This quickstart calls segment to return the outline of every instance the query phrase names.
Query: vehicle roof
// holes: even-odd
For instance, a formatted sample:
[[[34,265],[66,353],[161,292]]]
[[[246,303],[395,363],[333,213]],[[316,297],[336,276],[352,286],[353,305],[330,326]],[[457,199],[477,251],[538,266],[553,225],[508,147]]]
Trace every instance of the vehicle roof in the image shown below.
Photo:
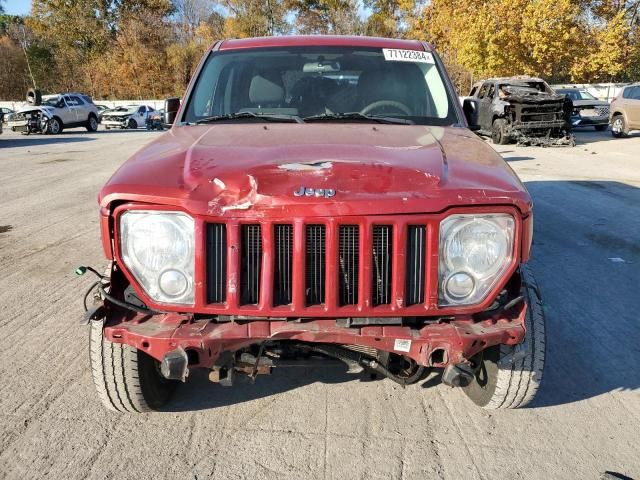
[[[497,82],[501,82],[518,81],[523,82],[528,81],[541,82],[545,82],[542,78],[523,75],[519,76],[505,77],[499,77],[491,78],[484,80],[485,82],[490,81]]]
[[[84,93],[76,92],[66,92],[64,93],[59,93],[43,95],[42,96],[43,99],[48,99],[68,95],[78,96],[89,97],[91,96]]]
[[[415,40],[392,39],[377,37],[355,36],[319,35],[300,35],[296,36],[286,36],[264,37],[237,39],[231,39],[223,40],[218,50],[227,50],[253,48],[285,47],[302,46],[347,46],[358,47],[391,48],[415,50],[425,50],[422,42]],[[430,52],[433,50],[431,46],[427,44],[427,48]]]

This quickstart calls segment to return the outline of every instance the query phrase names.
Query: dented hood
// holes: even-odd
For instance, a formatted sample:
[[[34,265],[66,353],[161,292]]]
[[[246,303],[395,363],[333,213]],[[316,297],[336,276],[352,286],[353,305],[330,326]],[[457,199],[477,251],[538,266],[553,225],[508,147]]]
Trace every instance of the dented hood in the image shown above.
[[[530,202],[527,192],[511,169],[491,147],[464,128],[330,123],[325,124],[244,123],[194,126],[177,126],[138,152],[117,171],[100,193],[101,206],[107,207],[117,199],[180,206],[195,214],[223,217],[314,215],[319,216],[440,212],[450,206],[498,204],[514,204],[524,211],[528,210]],[[301,188],[336,192],[333,196],[295,196]]]
[[[54,107],[42,105],[40,106],[27,105],[18,109],[14,114],[23,114],[36,112],[40,112],[44,114],[49,117],[53,116],[55,111]]]

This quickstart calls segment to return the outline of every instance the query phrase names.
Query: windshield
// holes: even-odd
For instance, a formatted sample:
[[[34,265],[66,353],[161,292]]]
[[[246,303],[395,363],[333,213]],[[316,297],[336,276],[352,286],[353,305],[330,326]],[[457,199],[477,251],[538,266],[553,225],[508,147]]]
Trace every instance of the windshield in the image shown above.
[[[276,115],[297,118],[326,116],[338,121],[366,121],[365,116],[405,119],[408,123],[446,125],[457,123],[457,117],[440,72],[431,53],[418,51],[388,50],[377,48],[331,47],[297,47],[285,48],[236,50],[210,54],[190,96],[182,121],[194,124],[212,117],[231,116],[232,121],[251,121],[255,116],[238,114]],[[364,115],[349,115],[357,112]]]
[[[59,96],[53,96],[49,97],[43,97],[41,104],[41,105],[46,106],[56,107],[59,102],[61,101],[61,97]]]
[[[583,91],[579,92],[579,96],[580,94],[582,100],[597,100],[596,97],[585,91]]]

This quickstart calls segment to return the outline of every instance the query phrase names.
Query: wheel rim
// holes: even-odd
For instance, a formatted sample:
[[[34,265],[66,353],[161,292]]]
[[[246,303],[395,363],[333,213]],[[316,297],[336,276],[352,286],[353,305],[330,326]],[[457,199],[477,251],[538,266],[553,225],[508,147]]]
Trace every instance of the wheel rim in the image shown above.
[[[49,128],[51,133],[53,134],[57,134],[59,131],[59,124],[57,120],[53,119],[50,122],[50,126]]]
[[[97,122],[95,118],[93,117],[91,117],[89,121],[91,129],[94,130],[98,129],[97,128]]]
[[[615,120],[614,121],[612,126],[612,130],[616,133],[621,133],[623,129],[623,124],[622,119],[618,118]]]

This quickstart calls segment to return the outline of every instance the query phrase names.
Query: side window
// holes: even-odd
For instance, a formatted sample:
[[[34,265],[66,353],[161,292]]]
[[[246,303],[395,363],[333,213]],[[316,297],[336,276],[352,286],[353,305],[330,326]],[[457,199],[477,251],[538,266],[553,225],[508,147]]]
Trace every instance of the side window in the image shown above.
[[[62,103],[63,105],[59,108],[64,108],[69,106],[73,106],[73,104],[68,96],[63,96],[62,99],[65,99],[59,103]],[[64,105],[65,104],[67,105]]]
[[[493,84],[491,84],[489,88],[488,95],[489,98],[494,98],[495,94],[495,85]]]
[[[70,96],[69,98],[71,102],[71,105],[76,106],[83,105],[84,102],[78,97],[76,96]]]
[[[478,96],[479,99],[482,99],[486,97],[488,92],[489,86],[491,84],[486,83],[481,86]]]
[[[475,96],[478,89],[478,86],[474,86],[469,93],[469,95],[467,96],[473,97]]]
[[[630,87],[625,87],[623,91],[623,98],[634,98],[632,97],[633,89],[634,91],[635,87],[628,86]]]
[[[632,90],[631,94],[633,99],[638,100],[640,100],[640,86],[635,86]]]
[[[138,113],[142,114],[145,113],[145,108],[144,106],[140,106],[138,110]]]

